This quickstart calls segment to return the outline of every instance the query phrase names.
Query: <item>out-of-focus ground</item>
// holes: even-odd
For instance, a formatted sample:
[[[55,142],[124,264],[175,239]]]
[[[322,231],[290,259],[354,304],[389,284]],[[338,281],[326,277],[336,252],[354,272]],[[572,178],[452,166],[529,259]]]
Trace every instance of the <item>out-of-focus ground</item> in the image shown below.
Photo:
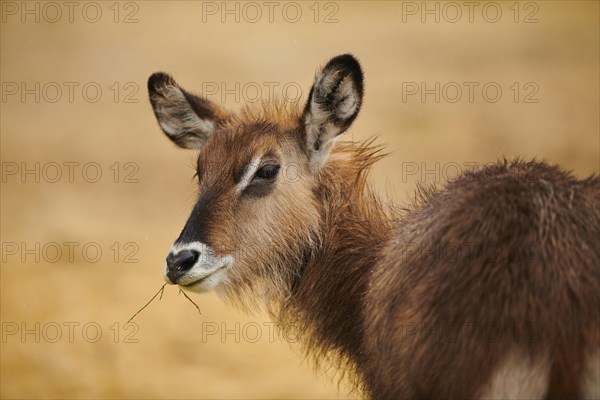
[[[77,1],[70,23],[67,6],[60,2],[62,17],[42,2],[28,2],[41,21],[21,10],[24,3],[3,1],[0,33],[2,97],[0,122],[2,171],[1,204],[1,316],[0,395],[6,398],[346,398],[349,387],[336,385],[301,359],[298,346],[271,335],[272,326],[266,316],[245,316],[212,295],[192,296],[201,308],[202,316],[172,287],[165,288],[164,297],[136,317],[137,330],[123,324],[162,286],[163,259],[183,226],[194,199],[193,154],[176,149],[160,132],[147,100],[146,79],[155,70],[169,71],[185,87],[235,109],[260,94],[296,97],[299,87],[305,99],[315,68],[335,55],[350,51],[361,60],[366,76],[366,96],[363,109],[347,137],[358,141],[376,135],[392,154],[373,168],[372,183],[394,200],[408,202],[417,182],[442,183],[468,165],[517,156],[550,160],[582,177],[599,172],[599,2],[587,1],[498,2],[493,5],[476,2],[471,14],[464,4],[459,15],[444,2],[427,2],[428,9],[439,10],[439,15],[424,13],[422,2],[302,2],[291,8],[277,2],[272,15],[260,1],[261,17],[242,3],[141,1],[124,3],[96,2],[99,7]],[[21,174],[39,163],[39,173]],[[93,21],[97,7],[103,13],[98,23]],[[238,15],[223,13],[222,7],[238,11]],[[421,97],[422,82],[430,92]],[[35,91],[21,97],[23,88]],[[95,101],[98,86],[103,94]],[[94,183],[98,169],[103,175]]]

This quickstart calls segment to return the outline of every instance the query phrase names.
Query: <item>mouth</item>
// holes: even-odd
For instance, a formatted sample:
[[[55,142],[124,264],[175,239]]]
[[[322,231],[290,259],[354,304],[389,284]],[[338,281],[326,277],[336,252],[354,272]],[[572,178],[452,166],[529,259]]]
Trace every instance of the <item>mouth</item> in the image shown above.
[[[212,275],[213,274],[209,274],[209,275],[192,282],[184,284],[178,284],[178,286],[185,288],[193,286],[200,283],[204,281]]]
[[[229,265],[225,263],[214,270],[207,273],[206,272],[200,276],[197,274],[191,273],[183,276],[175,282],[171,281],[165,274],[165,280],[170,284],[174,284],[178,285],[180,289],[190,292],[197,293],[203,293],[208,292],[214,289],[227,279],[226,276],[226,270]]]
[[[175,283],[179,286],[183,288],[190,288],[194,286],[198,285],[205,281],[209,278],[213,276],[218,272],[226,268],[226,266],[223,266],[208,274],[202,277],[191,282],[181,283]]]

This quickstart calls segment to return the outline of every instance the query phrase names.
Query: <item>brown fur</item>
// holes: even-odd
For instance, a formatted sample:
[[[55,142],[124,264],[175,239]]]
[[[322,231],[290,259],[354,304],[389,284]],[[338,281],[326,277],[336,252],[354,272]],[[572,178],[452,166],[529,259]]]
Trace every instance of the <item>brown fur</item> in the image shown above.
[[[386,249],[384,265],[373,274],[365,308],[369,320],[365,332],[367,350],[377,362],[368,368],[373,377],[387,371],[391,380],[404,383],[398,386],[374,385],[371,390],[375,397],[470,398],[480,395],[481,383],[489,380],[504,356],[516,348],[535,360],[551,356],[553,366],[547,398],[576,398],[581,395],[578,382],[586,352],[590,346],[598,347],[599,317],[598,311],[600,279],[599,275],[600,257],[597,240],[600,235],[600,181],[597,177],[579,181],[555,167],[535,162],[503,162],[468,174],[447,183],[445,188],[427,193],[398,222],[394,245]],[[453,343],[442,335],[405,335],[407,325],[413,324],[439,330],[452,325],[463,326],[470,323],[497,327],[500,335],[473,334],[463,331]],[[444,249],[457,245],[463,252],[457,256]],[[390,349],[385,342],[399,343]],[[407,243],[414,247],[407,253]],[[386,330],[387,335],[375,335]]]
[[[246,310],[264,306],[284,329],[299,337],[316,360],[326,360],[342,367],[365,395],[379,399],[420,398],[471,398],[497,394],[492,383],[503,364],[508,372],[520,371],[509,362],[515,362],[537,380],[536,396],[551,398],[584,398],[583,380],[589,355],[600,348],[600,247],[600,178],[577,179],[557,167],[535,161],[505,161],[463,174],[440,188],[420,189],[414,204],[406,208],[384,205],[367,185],[367,170],[383,155],[370,141],[361,144],[337,142],[325,164],[311,163],[311,155],[323,144],[307,145],[304,121],[310,106],[264,104],[233,115],[212,111],[221,116],[214,133],[203,136],[198,162],[199,200],[179,240],[202,240],[221,254],[234,254],[235,262],[217,291]],[[241,194],[234,189],[244,168],[255,156],[267,154],[280,162],[282,172],[272,186],[256,186]],[[343,131],[356,114],[335,123]],[[337,112],[335,103],[328,112]]]

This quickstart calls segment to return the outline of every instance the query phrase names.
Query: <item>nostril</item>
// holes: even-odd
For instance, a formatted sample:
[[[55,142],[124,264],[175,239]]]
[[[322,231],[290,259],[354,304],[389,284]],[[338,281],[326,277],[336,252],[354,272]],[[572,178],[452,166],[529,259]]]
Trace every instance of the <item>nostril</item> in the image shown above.
[[[176,257],[175,263],[183,270],[189,270],[196,262],[198,258],[199,254],[197,251],[191,250],[186,250],[179,253]]]
[[[170,253],[167,257],[166,261],[169,270],[174,271],[186,271],[193,267],[199,257],[199,252],[192,250],[184,250],[176,254]]]
[[[171,252],[170,252],[167,257],[166,259],[167,267],[171,270],[176,268],[175,263],[175,254]]]

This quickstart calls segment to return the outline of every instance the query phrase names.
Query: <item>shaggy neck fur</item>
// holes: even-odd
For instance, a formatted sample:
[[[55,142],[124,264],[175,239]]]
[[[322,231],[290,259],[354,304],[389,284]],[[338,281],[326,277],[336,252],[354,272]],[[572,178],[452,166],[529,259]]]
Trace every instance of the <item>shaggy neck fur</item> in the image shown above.
[[[379,260],[384,246],[391,234],[391,211],[385,209],[366,184],[366,175],[371,165],[382,157],[378,149],[369,142],[359,145],[338,143],[331,158],[322,170],[313,191],[319,205],[321,221],[319,245],[311,249],[301,272],[290,281],[290,296],[282,301],[274,316],[283,323],[284,329],[292,330],[318,364],[323,360],[335,366],[342,366],[353,375],[360,374],[357,368],[361,355],[362,339],[361,328],[363,296],[367,289],[370,273]]]

